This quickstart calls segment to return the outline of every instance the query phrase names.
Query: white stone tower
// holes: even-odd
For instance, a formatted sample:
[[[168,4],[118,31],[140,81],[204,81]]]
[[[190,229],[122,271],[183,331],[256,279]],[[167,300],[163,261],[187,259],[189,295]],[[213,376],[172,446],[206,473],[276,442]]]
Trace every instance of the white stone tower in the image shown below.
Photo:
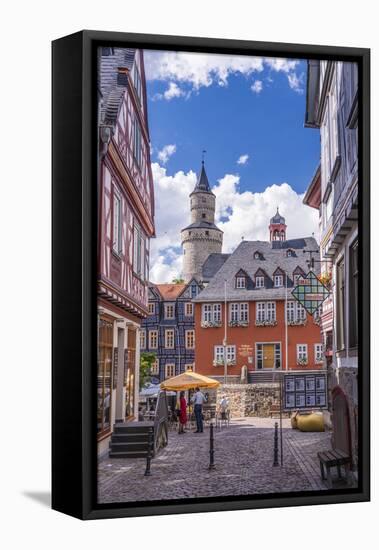
[[[203,160],[200,174],[196,185],[190,196],[191,224],[181,230],[181,236],[183,251],[183,278],[188,283],[194,276],[198,281],[202,281],[202,267],[205,261],[211,253],[222,253],[223,233],[214,223],[215,211],[215,196],[210,187],[206,173]]]

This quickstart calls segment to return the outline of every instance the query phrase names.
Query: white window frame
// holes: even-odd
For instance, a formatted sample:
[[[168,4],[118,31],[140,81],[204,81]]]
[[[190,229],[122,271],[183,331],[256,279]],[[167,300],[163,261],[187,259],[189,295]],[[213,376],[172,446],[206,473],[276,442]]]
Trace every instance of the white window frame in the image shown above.
[[[276,301],[261,301],[256,303],[256,321],[262,322],[263,321],[276,321]]]
[[[236,289],[245,289],[246,287],[246,277],[244,276],[237,276],[236,279]]]
[[[157,349],[158,347],[158,330],[149,330],[148,337],[149,350],[150,349]]]
[[[266,320],[269,321],[276,321],[276,302],[274,301],[268,301],[270,302],[266,302]]]
[[[324,355],[323,356],[324,351],[324,347],[322,343],[315,343],[314,346],[314,357],[315,363],[323,363],[323,359]]]
[[[249,322],[249,304],[246,302],[236,302],[229,304],[229,322]]]
[[[154,315],[155,313],[155,304],[154,302],[150,302],[148,305],[148,309],[149,315]]]
[[[167,320],[171,320],[175,319],[175,304],[174,302],[164,303],[164,318]]]
[[[160,358],[156,357],[155,361],[152,363],[150,373],[151,371],[151,375],[159,375],[159,359]]]
[[[274,275],[274,287],[282,287],[283,285],[283,275]]]
[[[202,321],[209,322],[217,322],[221,323],[221,304],[219,303],[215,303],[213,304],[203,304],[202,307]]]
[[[187,329],[189,330],[185,330],[185,348],[188,349],[195,349],[195,330],[191,329]]]
[[[287,322],[296,322],[305,321],[306,319],[306,311],[304,307],[296,300],[288,300],[287,303]]]
[[[308,361],[308,344],[297,344],[297,360],[303,360]]]
[[[194,311],[193,303],[191,302],[186,302],[185,305],[185,316],[188,317],[193,317]]]
[[[140,349],[146,349],[146,329],[140,329]]]
[[[194,373],[195,368],[194,370],[194,363],[187,363],[184,365],[184,369],[185,371],[190,370],[192,370]]]
[[[214,348],[214,362],[219,363],[224,361],[224,346],[222,345],[215,345]],[[227,361],[228,363],[232,362],[236,362],[236,345],[230,345],[226,346],[226,353]]]
[[[114,252],[118,255],[122,252],[122,214],[121,210],[122,204],[121,198],[118,193],[114,189],[113,196],[113,239],[112,248]]]
[[[263,276],[256,276],[255,279],[255,284],[256,288],[264,288],[265,286],[265,277]]]
[[[166,363],[165,366],[165,377],[166,379],[175,376],[175,367],[176,369],[175,363]]]
[[[163,346],[167,349],[174,349],[175,347],[175,329],[167,328],[166,328],[164,333],[165,337],[164,340],[165,346]]]

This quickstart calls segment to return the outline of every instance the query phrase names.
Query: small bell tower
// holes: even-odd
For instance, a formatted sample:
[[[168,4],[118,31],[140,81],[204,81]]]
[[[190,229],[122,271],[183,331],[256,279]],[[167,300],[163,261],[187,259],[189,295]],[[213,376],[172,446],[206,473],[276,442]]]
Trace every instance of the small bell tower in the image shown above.
[[[270,242],[277,241],[286,241],[286,232],[287,226],[285,223],[285,218],[279,214],[279,207],[277,207],[277,212],[270,220],[269,230],[270,234]]]

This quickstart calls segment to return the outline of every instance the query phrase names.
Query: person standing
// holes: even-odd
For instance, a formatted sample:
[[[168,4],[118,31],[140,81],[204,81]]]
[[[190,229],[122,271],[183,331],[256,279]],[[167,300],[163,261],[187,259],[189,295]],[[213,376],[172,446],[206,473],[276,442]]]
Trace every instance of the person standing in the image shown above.
[[[185,433],[184,427],[187,422],[187,403],[185,397],[185,392],[181,390],[180,395],[180,403],[179,424],[179,428],[178,433],[180,434]]]
[[[199,387],[196,387],[195,393],[192,398],[192,401],[194,405],[194,410],[196,421],[197,428],[195,433],[203,433],[203,416],[202,409],[203,405],[206,401],[205,395],[201,392]]]

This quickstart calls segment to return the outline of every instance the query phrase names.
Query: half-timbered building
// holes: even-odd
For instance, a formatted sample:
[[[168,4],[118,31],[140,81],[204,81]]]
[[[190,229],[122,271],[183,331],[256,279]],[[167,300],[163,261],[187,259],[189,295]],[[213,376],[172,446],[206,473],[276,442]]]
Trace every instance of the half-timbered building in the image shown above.
[[[188,283],[180,284],[151,284],[149,288],[149,316],[143,321],[141,329],[141,352],[146,351],[156,355],[151,374],[154,381],[158,382],[179,374],[189,369],[196,370],[195,361],[195,342],[194,309],[193,299],[198,295],[202,288],[196,279],[191,279]]]
[[[357,381],[358,371],[358,294],[359,290],[358,265],[358,128],[358,67],[356,63],[312,60],[308,62],[307,83],[307,93],[305,126],[320,130],[321,158],[320,163],[304,197],[304,203],[319,210],[320,230],[320,248],[322,277],[332,291],[329,299],[322,306],[321,325],[326,352],[326,361],[329,377],[331,419],[333,427],[333,443],[336,448],[343,450],[352,456],[354,470],[356,471],[358,459],[358,393]]]
[[[99,105],[98,114],[99,130],[98,137],[99,151],[98,174],[98,394],[98,413],[97,418],[99,454],[105,450],[113,425],[117,422],[135,418],[138,410],[139,332],[141,322],[148,314],[149,239],[154,235],[154,198],[151,166],[144,63],[142,50],[105,47],[98,50],[98,91]]]

